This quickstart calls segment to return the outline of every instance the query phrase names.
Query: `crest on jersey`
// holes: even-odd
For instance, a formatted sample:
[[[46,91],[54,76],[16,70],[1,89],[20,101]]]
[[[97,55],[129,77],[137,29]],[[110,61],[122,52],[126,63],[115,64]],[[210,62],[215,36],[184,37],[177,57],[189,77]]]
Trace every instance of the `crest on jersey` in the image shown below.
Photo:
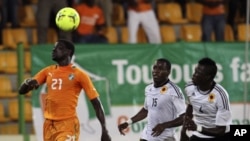
[[[213,103],[215,99],[215,94],[211,93],[210,93],[208,97],[208,101],[211,103]]]
[[[163,86],[161,89],[160,93],[162,94],[166,93],[167,89],[168,89],[167,86]]]
[[[68,80],[73,80],[74,78],[74,74],[71,73],[68,78],[70,79]]]

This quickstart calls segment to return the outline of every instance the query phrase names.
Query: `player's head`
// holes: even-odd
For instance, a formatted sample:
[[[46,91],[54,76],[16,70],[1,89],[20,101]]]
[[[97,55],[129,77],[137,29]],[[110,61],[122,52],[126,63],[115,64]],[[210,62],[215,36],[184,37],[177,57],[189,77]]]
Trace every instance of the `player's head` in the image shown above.
[[[156,60],[153,66],[152,74],[154,82],[157,83],[163,83],[167,81],[171,70],[171,64],[167,59],[163,58],[160,58]]]
[[[54,49],[53,47],[52,58],[53,60],[58,62],[59,61],[67,59],[65,58],[69,58],[71,59],[74,54],[75,49],[74,44],[70,41],[63,39],[59,39],[55,44]]]
[[[195,84],[204,84],[209,83],[214,80],[215,77],[217,72],[217,67],[215,61],[207,57],[205,57],[198,61],[198,64],[193,75],[193,78],[192,79]]]

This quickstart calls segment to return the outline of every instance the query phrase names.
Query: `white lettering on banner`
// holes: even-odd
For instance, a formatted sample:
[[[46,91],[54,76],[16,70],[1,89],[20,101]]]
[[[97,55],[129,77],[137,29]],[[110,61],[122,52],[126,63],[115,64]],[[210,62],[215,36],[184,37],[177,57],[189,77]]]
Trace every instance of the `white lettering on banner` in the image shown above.
[[[238,81],[245,82],[249,82],[250,80],[250,64],[245,64],[244,62],[241,66],[240,64],[241,60],[240,61],[240,57],[234,57],[233,59],[232,57],[232,61],[230,65],[230,66],[232,70],[232,76],[233,82],[240,82]]]
[[[118,84],[124,84],[124,73],[123,66],[128,64],[128,61],[126,60],[113,60],[112,63],[113,65],[117,66],[117,78]]]
[[[141,82],[141,71],[139,67],[135,65],[132,65],[128,66],[128,67],[126,71],[126,75],[124,75],[128,77],[127,78],[128,83],[133,84],[137,84]]]
[[[241,79],[241,81],[245,82],[249,82],[250,80],[250,64],[243,64],[241,68],[242,68],[243,72],[242,72],[240,77]]]
[[[142,68],[142,72],[144,72],[142,75],[143,82],[147,84],[151,83],[152,82],[151,73],[151,68],[153,67],[148,67],[147,65],[143,65]]]
[[[172,67],[170,68],[172,68],[171,72],[170,79],[171,80],[174,82],[180,82],[182,78],[182,75],[181,66],[173,64],[172,63]],[[174,73],[174,77],[173,75]]]
[[[147,84],[151,82],[152,82],[151,72],[152,68],[153,67],[148,65],[142,64],[144,65],[140,66],[133,64],[129,64],[128,60],[124,59],[121,59],[117,60],[112,60],[112,65],[116,66],[117,72],[117,82],[120,86],[121,85],[125,83],[128,83],[132,85],[137,85],[135,84],[143,83]],[[187,64],[180,65],[176,64],[172,64],[171,75],[169,76],[171,80],[175,83],[178,83],[182,81],[183,79],[186,83],[187,82],[191,80],[192,73],[193,73],[196,66],[196,64],[191,65],[191,66]],[[219,83],[220,82],[223,80],[223,73],[220,71],[223,69],[221,65],[219,64],[217,64],[218,70],[217,74],[215,78],[215,81]]]
[[[238,76],[238,71],[240,58],[238,57],[234,57],[236,58],[233,58],[231,63],[230,66],[232,70],[232,77],[234,82],[238,82],[239,81]]]
[[[140,67],[137,65],[132,64],[130,65],[126,65],[128,64],[128,60],[114,60],[113,59],[112,64],[116,66],[117,70],[117,83],[120,84],[120,85],[125,83],[125,79],[129,84],[133,84],[132,85],[141,83],[143,81],[144,83],[148,83],[152,82],[151,75],[151,67],[150,67],[146,65],[142,65],[142,67]],[[124,74],[125,72],[125,76]]]

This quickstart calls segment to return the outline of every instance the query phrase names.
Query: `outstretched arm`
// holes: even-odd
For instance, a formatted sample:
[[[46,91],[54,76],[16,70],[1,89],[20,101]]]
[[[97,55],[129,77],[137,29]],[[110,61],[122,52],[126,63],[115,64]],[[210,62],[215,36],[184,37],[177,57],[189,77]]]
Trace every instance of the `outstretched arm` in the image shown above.
[[[109,136],[108,131],[106,127],[106,124],[104,112],[102,105],[99,99],[100,98],[94,98],[96,99],[92,99],[91,102],[95,110],[96,114],[97,117],[100,123],[102,128],[102,132],[101,141],[111,141],[111,137]]]
[[[118,124],[118,129],[121,134],[124,135],[126,134],[122,131],[125,129],[130,125],[128,124],[131,124],[142,120],[147,117],[147,115],[148,111],[143,107],[138,113],[127,121],[123,123],[122,122],[119,126]]]
[[[39,86],[38,82],[34,79],[28,78],[30,79],[27,79],[23,82],[19,88],[18,92],[20,93],[18,94],[25,94],[29,92],[30,90],[37,89]]]

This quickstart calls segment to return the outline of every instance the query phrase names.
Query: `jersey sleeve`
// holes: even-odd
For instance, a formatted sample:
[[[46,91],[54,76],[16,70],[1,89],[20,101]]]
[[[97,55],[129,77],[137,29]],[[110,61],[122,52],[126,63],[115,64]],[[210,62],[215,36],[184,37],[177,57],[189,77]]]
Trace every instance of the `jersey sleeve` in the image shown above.
[[[46,81],[46,80],[48,73],[49,67],[47,67],[41,70],[36,74],[35,75],[33,78],[33,79],[37,80],[38,84],[40,85],[45,83]]]
[[[191,97],[193,92],[194,86],[192,82],[188,82],[185,86],[184,92],[186,95],[186,102],[187,104],[191,104],[190,100],[190,96]]]
[[[175,107],[177,116],[181,115],[181,114],[185,113],[186,109],[185,99],[183,98],[181,98],[173,97],[173,103]]]
[[[218,108],[218,111],[216,115],[216,125],[223,126],[232,124],[231,123],[232,117],[230,108],[230,104],[228,94],[223,88],[218,88],[221,90],[217,92],[219,93],[218,94],[216,100],[216,104]]]
[[[79,79],[81,87],[82,87],[86,94],[89,99],[91,100],[98,97],[99,95],[90,78],[86,72],[80,71],[78,79]]]
[[[177,90],[175,90],[171,93],[177,93],[172,96],[172,101],[174,106],[176,110],[176,113],[177,117],[184,113],[185,113],[186,109],[185,98],[180,88]]]

